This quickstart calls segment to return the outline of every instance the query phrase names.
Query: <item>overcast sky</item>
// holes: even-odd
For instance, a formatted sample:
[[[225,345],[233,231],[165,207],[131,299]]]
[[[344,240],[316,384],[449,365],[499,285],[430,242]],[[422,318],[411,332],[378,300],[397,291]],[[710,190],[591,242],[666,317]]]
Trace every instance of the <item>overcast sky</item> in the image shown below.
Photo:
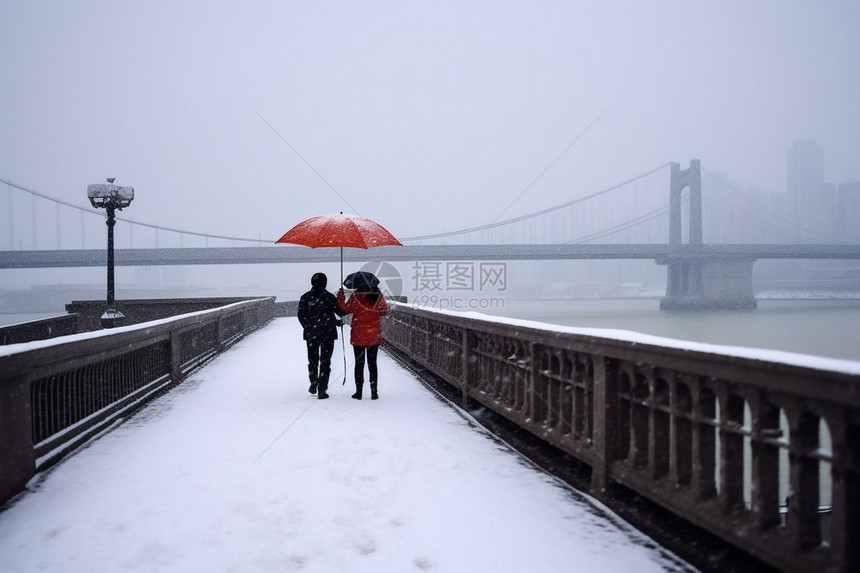
[[[787,149],[796,139],[815,138],[825,150],[825,178],[836,183],[860,177],[860,2],[854,1],[555,1],[247,1],[0,1],[0,177],[83,206],[87,185],[115,175],[118,184],[135,186],[136,200],[125,214],[133,219],[208,233],[275,238],[304,217],[343,210],[375,218],[403,237],[490,223],[584,129],[585,133],[506,214],[519,215],[574,199],[674,160],[686,167],[691,157],[743,184],[784,191]]]

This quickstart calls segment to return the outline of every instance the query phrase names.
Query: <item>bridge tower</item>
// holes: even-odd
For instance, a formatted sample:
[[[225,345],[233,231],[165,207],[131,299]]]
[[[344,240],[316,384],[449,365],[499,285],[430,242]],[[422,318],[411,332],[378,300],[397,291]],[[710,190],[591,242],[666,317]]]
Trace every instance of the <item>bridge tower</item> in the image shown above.
[[[703,241],[701,166],[700,160],[692,159],[688,169],[682,171],[678,163],[671,163],[670,192],[670,219],[669,242],[672,247],[671,254],[657,264],[667,264],[667,293],[659,305],[662,310],[725,310],[755,309],[757,305],[752,288],[752,269],[755,258],[739,258],[717,257],[709,251]],[[682,208],[682,192],[686,187],[690,188],[688,242],[683,243]]]
[[[678,163],[671,163],[670,190],[670,244],[682,244],[682,192],[685,187],[690,187],[689,240],[690,244],[703,244],[702,209],[701,169],[700,160],[692,159],[688,170],[681,170]]]

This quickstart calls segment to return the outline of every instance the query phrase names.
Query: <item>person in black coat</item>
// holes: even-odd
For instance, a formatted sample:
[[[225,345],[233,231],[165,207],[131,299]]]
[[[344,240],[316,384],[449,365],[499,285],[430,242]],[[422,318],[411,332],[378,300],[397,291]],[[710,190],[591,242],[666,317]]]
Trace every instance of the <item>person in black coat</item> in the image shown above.
[[[337,338],[337,326],[342,324],[339,318],[344,314],[337,303],[336,297],[326,290],[327,278],[324,273],[315,273],[311,279],[311,290],[302,295],[299,302],[297,315],[304,332],[303,336],[307,346],[309,379],[310,383],[309,392],[321,399],[328,398],[327,390],[330,373],[334,342]]]

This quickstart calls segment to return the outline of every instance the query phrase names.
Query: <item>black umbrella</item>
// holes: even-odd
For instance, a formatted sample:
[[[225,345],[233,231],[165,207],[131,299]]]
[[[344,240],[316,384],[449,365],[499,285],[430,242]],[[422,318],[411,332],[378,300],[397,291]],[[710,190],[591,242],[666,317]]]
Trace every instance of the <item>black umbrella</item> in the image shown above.
[[[374,274],[366,271],[358,271],[348,275],[343,283],[346,288],[353,289],[370,289],[379,285],[380,281]]]

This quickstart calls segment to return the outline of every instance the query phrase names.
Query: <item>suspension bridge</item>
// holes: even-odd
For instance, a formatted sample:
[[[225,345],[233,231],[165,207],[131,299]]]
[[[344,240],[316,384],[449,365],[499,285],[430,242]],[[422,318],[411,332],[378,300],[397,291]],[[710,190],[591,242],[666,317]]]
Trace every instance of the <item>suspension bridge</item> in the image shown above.
[[[417,369],[430,372],[457,390],[463,406],[481,405],[589,467],[590,492],[599,499],[607,492],[630,492],[667,512],[676,525],[679,517],[786,571],[857,569],[857,473],[848,453],[857,450],[856,412],[855,373],[702,350],[575,334],[550,333],[396,305],[386,340]],[[814,259],[860,259],[860,245],[795,224],[772,210],[766,195],[744,190],[693,162],[687,170],[670,163],[617,185],[529,215],[455,231],[402,239],[403,248],[347,249],[346,260],[473,260],[652,259],[667,266],[667,291],[661,309],[748,308],[755,305],[751,287],[752,263],[761,258]],[[195,368],[268,320],[274,311],[257,308],[276,304],[269,296],[142,328],[84,339],[58,350],[50,346],[11,357],[5,364],[8,390],[0,398],[8,415],[0,451],[9,461],[0,499],[20,492],[51,455],[64,455],[67,441],[83,441],[113,421],[121,404],[136,404],[138,397],[178,383]],[[104,266],[104,215],[2,179],[7,189],[8,243],[0,255],[0,268]],[[339,250],[281,246],[257,239],[209,235],[121,218],[117,265],[294,263],[337,260]],[[822,483],[830,486],[832,506],[821,513]],[[77,244],[63,243],[70,228],[81,237]],[[84,391],[95,377],[104,385],[94,392]],[[827,427],[830,447],[818,444]],[[280,364],[271,380],[279,380],[286,367]],[[121,401],[105,406],[103,399],[119,395]],[[653,515],[635,511],[652,527]],[[701,556],[702,547],[690,543],[691,553]],[[88,426],[67,412],[89,417]],[[56,228],[45,224],[56,214]]]
[[[860,259],[860,246],[835,235],[839,226],[823,230],[803,227],[775,210],[770,194],[742,187],[721,173],[703,169],[697,159],[684,171],[677,162],[661,165],[605,189],[587,193],[559,205],[520,216],[473,227],[413,237],[399,237],[404,247],[344,250],[344,261],[650,259],[668,266],[666,308],[755,307],[751,284],[753,261],[760,259]],[[0,251],[0,269],[93,267],[105,265],[104,212],[74,204],[2,178],[8,192],[3,214],[8,220],[5,251]],[[125,266],[297,263],[337,261],[341,254],[336,250],[274,245],[274,240],[220,235],[165,226],[118,216],[123,230],[117,233],[115,265]],[[79,235],[75,245],[68,239]]]

